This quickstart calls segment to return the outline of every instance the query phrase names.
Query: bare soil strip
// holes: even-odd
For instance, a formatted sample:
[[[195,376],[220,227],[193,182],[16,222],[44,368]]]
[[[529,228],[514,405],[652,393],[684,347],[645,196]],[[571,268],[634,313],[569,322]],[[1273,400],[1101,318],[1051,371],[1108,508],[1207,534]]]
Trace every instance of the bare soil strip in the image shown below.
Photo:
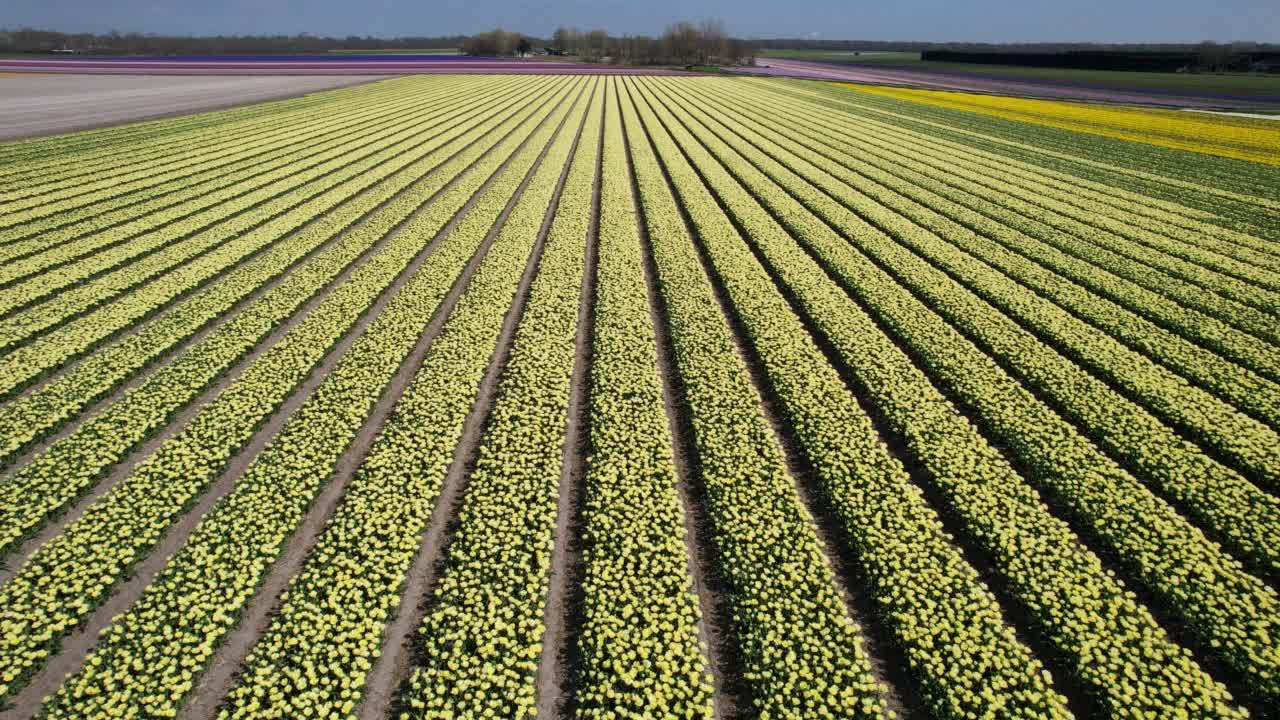
[[[0,116],[0,140],[36,137],[129,123],[145,118],[149,120],[272,101],[322,90],[384,79],[376,76],[247,77],[70,76],[22,75],[9,77],[5,82],[6,108]],[[85,107],[94,107],[94,113],[84,113]]]
[[[362,720],[383,720],[390,715],[411,675],[416,656],[414,637],[429,609],[444,567],[469,477],[477,458],[484,427],[495,398],[498,378],[510,354],[513,336],[525,306],[536,268],[541,259],[547,232],[559,202],[568,167],[566,162],[517,289],[512,307],[507,311],[496,347],[472,408],[464,422],[463,430],[441,490],[404,583],[400,600],[392,618],[385,628],[380,652],[366,680],[365,693],[357,713]],[[559,127],[531,167],[483,241],[486,249],[499,234],[551,146]],[[476,262],[466,270],[469,276],[480,263]],[[561,129],[571,116],[566,114],[561,123]],[[442,324],[448,315],[442,315],[436,319]]]
[[[341,358],[404,285],[429,254],[424,251],[402,271],[302,383],[265,423],[248,444],[237,454],[219,477],[187,512],[167,530],[161,541],[144,560],[135,566],[129,579],[117,587],[111,597],[91,615],[81,627],[63,640],[60,650],[12,701],[10,710],[0,715],[0,720],[32,716],[39,710],[44,697],[55,692],[66,676],[78,670],[95,644],[101,631],[111,624],[112,618],[132,606],[157,574],[183,545],[212,507],[233,489],[236,481],[265,446],[273,440],[295,410],[318,388]],[[490,232],[445,301],[450,303],[456,300],[497,232]],[[428,246],[433,247],[438,239],[447,235],[500,173],[499,168]],[[510,210],[510,204],[494,227],[500,227]],[[506,168],[509,158],[500,166]]]
[[[650,297],[650,311],[656,339],[659,375],[662,381],[664,406],[673,443],[673,456],[684,523],[686,551],[695,592],[700,606],[701,618],[698,628],[700,638],[707,653],[707,669],[712,678],[714,691],[714,711],[716,720],[737,720],[749,717],[752,706],[750,689],[745,678],[746,669],[737,637],[732,625],[732,611],[728,602],[730,591],[727,581],[718,570],[720,560],[713,544],[713,529],[707,508],[707,491],[701,480],[701,470],[694,438],[690,410],[684,400],[683,388],[675,367],[675,353],[667,317],[666,303],[658,289],[657,270],[647,230],[642,221],[639,226],[642,246],[645,254],[646,281]],[[632,189],[637,208],[641,207],[637,189],[633,180]]]
[[[600,155],[598,146],[591,212],[585,244],[584,265],[578,310],[574,361],[562,454],[554,545],[550,569],[547,604],[544,613],[544,634],[536,681],[537,717],[547,720],[561,717],[566,711],[572,694],[572,641],[581,625],[583,610],[581,595],[583,568],[581,560],[582,527],[586,448],[589,417],[588,399],[591,377],[594,324],[594,295],[596,282],[601,175]],[[560,180],[561,188],[568,177],[568,165]],[[596,143],[603,144],[603,123]]]

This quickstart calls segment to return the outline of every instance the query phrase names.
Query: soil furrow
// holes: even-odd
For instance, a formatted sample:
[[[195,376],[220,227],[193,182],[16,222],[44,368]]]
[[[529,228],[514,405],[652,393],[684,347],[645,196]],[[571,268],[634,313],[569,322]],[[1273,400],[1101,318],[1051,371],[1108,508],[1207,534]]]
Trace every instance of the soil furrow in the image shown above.
[[[581,556],[584,479],[588,421],[588,400],[591,371],[600,196],[600,167],[598,159],[593,185],[591,214],[585,239],[584,266],[578,306],[574,361],[562,454],[554,545],[550,569],[547,603],[544,614],[544,634],[537,674],[537,717],[549,720],[560,717],[572,696],[572,641],[581,625],[582,605],[580,592],[583,576]],[[560,179],[561,189],[567,179],[569,166]],[[597,142],[603,143],[603,127]],[[550,217],[544,231],[550,227]]]
[[[466,488],[466,481],[476,461],[485,423],[495,399],[498,378],[510,354],[513,336],[527,301],[530,286],[545,245],[546,235],[558,204],[568,167],[561,175],[518,286],[512,306],[507,312],[497,344],[471,410],[468,414],[440,493],[402,587],[401,598],[391,620],[386,626],[380,651],[366,679],[364,696],[357,712],[361,720],[384,720],[398,703],[415,663],[414,637],[429,609],[444,567]],[[500,214],[484,241],[486,249],[499,234],[552,144],[549,140]],[[443,324],[448,315],[440,315],[433,323]],[[559,133],[571,115],[566,115],[555,134]],[[476,262],[466,270],[469,276],[480,263]]]
[[[877,621],[874,599],[867,593],[865,575],[861,572],[852,550],[854,546],[842,529],[833,511],[817,499],[822,497],[810,465],[800,449],[786,421],[763,362],[749,340],[746,328],[734,309],[726,288],[709,256],[706,246],[683,205],[677,202],[685,229],[690,237],[721,313],[730,329],[734,347],[761,402],[762,411],[783,451],[788,473],[795,483],[797,495],[811,519],[826,561],[832,569],[838,590],[851,617],[863,630],[864,648],[881,687],[887,709],[895,711],[900,718],[927,718],[925,710],[916,700],[924,695],[916,690],[917,683],[906,671],[909,662],[891,639],[889,630]],[[708,191],[744,241],[747,236],[708,184]],[[666,167],[662,165],[660,170],[673,197],[679,197]],[[701,171],[677,144],[679,150],[705,184]],[[866,411],[864,399],[854,394],[855,401]]]

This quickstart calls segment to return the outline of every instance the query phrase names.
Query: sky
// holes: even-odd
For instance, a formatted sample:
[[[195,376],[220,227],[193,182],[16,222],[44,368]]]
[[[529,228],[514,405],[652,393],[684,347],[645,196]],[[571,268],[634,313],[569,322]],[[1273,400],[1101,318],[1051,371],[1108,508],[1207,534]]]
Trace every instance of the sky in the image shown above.
[[[632,0],[499,0],[472,2],[425,0],[1,0],[0,28],[32,27],[71,32],[147,32],[190,35],[311,33],[318,35],[433,36],[468,34],[496,27],[547,37],[557,25],[607,29],[612,34],[659,34],[668,23],[680,19],[720,18],[731,34],[741,37],[806,37],[840,39],[996,42],[1182,42],[1246,40],[1280,42],[1280,0],[787,0]]]

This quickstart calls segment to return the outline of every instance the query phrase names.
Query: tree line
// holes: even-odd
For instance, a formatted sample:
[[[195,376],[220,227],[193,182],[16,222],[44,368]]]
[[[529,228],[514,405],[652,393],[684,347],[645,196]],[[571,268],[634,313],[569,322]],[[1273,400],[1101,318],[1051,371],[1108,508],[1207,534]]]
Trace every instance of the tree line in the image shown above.
[[[464,54],[479,56],[501,56],[524,55],[531,52],[575,56],[584,61],[634,65],[716,65],[750,64],[756,48],[749,42],[729,36],[720,20],[707,20],[700,23],[678,22],[670,25],[660,37],[633,35],[614,36],[601,29],[587,31],[563,26],[556,29],[550,38],[544,39],[498,29],[473,35],[460,45]]]
[[[469,36],[412,36],[387,39],[366,36],[328,37],[307,34],[263,36],[174,36],[145,33],[67,33],[34,29],[0,30],[0,53],[40,53],[71,52],[96,55],[232,55],[311,54],[341,51],[458,48],[465,54],[479,56],[510,56],[543,53],[575,56],[587,61],[634,65],[679,65],[750,64],[755,52],[754,44],[729,36],[720,20],[707,20],[700,23],[682,22],[671,24],[661,36],[611,35],[606,31],[559,27],[549,39],[498,29]]]
[[[368,36],[324,37],[307,34],[262,36],[172,36],[147,33],[126,33],[114,32],[105,34],[69,33],[25,28],[14,30],[0,30],[0,53],[49,53],[61,51],[100,55],[203,55],[308,54],[335,51],[458,48],[467,40],[467,36],[413,36],[388,39]]]
[[[1122,51],[1118,50],[1075,50],[1062,52],[988,51],[927,50],[921,53],[921,59],[927,61],[1073,69],[1155,72],[1239,72],[1280,70],[1280,51],[1267,51],[1254,44],[1223,44],[1207,41],[1194,48],[1175,50]]]
[[[586,60],[610,62],[633,65],[719,65],[752,64],[757,47],[751,42],[729,36],[722,22],[712,19],[696,23],[684,21],[670,24],[660,37],[638,35],[611,36],[604,30],[582,31],[576,28],[560,27],[553,33],[549,47],[557,53],[578,56]]]

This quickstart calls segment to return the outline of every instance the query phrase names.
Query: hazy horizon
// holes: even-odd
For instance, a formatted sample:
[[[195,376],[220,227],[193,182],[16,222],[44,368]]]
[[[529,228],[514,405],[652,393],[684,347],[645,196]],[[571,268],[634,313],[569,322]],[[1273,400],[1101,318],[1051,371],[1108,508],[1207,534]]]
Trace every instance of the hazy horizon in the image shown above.
[[[640,5],[612,0],[512,0],[504,3],[444,5],[397,0],[370,0],[355,4],[340,0],[227,0],[216,4],[191,0],[116,0],[106,3],[83,0],[10,0],[0,25],[12,29],[28,27],[66,32],[136,32],[180,35],[311,34],[329,36],[442,36],[474,33],[498,27],[547,38],[558,24],[586,29],[603,28],[614,34],[658,34],[673,20],[721,19],[730,33],[737,37],[1014,43],[1023,42],[1191,43],[1203,40],[1277,42],[1280,38],[1258,37],[1259,29],[1280,30],[1280,4],[1245,0],[1223,0],[1212,7],[1190,0],[1166,0],[1157,12],[1137,0],[1079,0],[1072,2],[976,0],[963,4],[924,0],[906,4],[872,3],[856,6],[834,0],[799,0],[794,2],[745,4],[714,0],[691,3],[657,0]]]

